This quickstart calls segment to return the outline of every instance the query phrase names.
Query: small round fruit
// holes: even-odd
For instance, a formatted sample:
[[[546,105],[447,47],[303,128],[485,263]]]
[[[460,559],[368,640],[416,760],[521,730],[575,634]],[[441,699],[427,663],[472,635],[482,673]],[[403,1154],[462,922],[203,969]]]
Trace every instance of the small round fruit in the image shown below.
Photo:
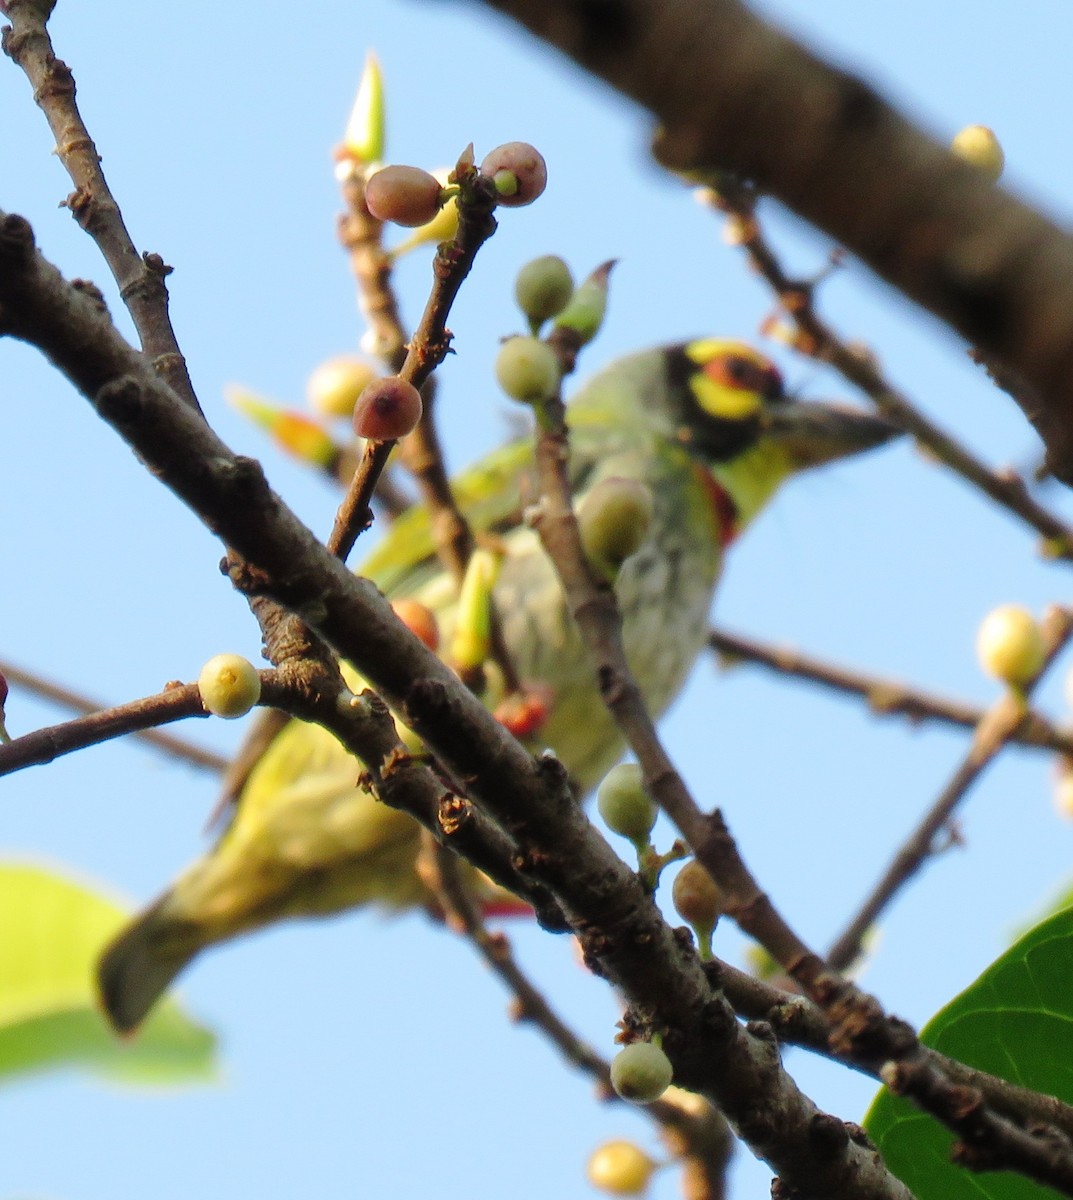
[[[984,619],[977,634],[976,648],[979,661],[985,672],[1008,684],[1016,686],[1025,684],[1038,674],[1044,663],[1045,649],[1041,630],[1036,620],[1027,609],[1016,605],[1003,605],[991,611]]]
[[[623,763],[613,768],[599,785],[597,796],[598,811],[608,828],[638,845],[646,845],[659,812],[644,788],[641,769],[637,764]]]
[[[612,1060],[610,1066],[611,1083],[615,1091],[622,1099],[639,1104],[648,1104],[658,1099],[672,1083],[673,1069],[670,1060],[660,1047],[651,1042],[638,1042],[625,1046]]]
[[[526,206],[536,200],[544,192],[547,181],[547,170],[544,158],[532,145],[522,142],[510,142],[495,148],[482,160],[479,173],[494,180],[499,204],[508,207]]]
[[[548,399],[556,393],[560,380],[560,367],[554,351],[543,342],[533,337],[516,336],[507,339],[500,348],[495,365],[496,378],[505,393],[512,398],[527,403],[537,403]]]
[[[401,165],[383,167],[368,179],[365,191],[365,201],[370,213],[379,220],[409,227],[421,226],[432,220],[440,210],[442,187],[432,174],[419,168]]]
[[[672,898],[675,909],[681,918],[695,928],[710,931],[725,910],[725,903],[722,891],[702,865],[694,859],[686,863],[675,878],[672,888]]]
[[[589,1181],[595,1188],[613,1195],[636,1196],[645,1192],[657,1165],[639,1146],[627,1140],[612,1140],[601,1145],[593,1153],[588,1161],[586,1173]]]
[[[396,615],[419,640],[429,649],[434,652],[439,648],[440,636],[436,615],[427,606],[412,598],[401,598],[391,602],[391,606]]]
[[[311,407],[325,417],[350,419],[353,413],[355,405],[362,391],[377,378],[377,372],[368,362],[354,355],[338,355],[322,362],[311,373],[306,384],[306,396]]]
[[[626,559],[637,552],[646,539],[652,521],[654,502],[651,490],[642,481],[612,476],[597,483],[585,497],[578,510],[579,533],[586,558],[600,574],[613,580]]]
[[[994,183],[1002,176],[1005,162],[1004,153],[998,138],[992,129],[983,125],[970,125],[959,131],[952,140],[951,149],[955,155],[976,168]]]
[[[417,426],[422,414],[422,400],[419,392],[412,384],[397,375],[376,380],[364,389],[358,399],[353,412],[353,426],[357,436],[375,441],[388,441],[406,436]]]
[[[199,673],[198,686],[203,705],[210,713],[228,719],[238,718],[249,712],[259,700],[261,692],[261,680],[256,668],[242,656],[227,653],[217,655],[206,662]]]
[[[574,292],[574,282],[568,266],[562,258],[552,255],[546,255],[530,261],[521,268],[515,280],[515,296],[522,313],[536,325],[555,316],[564,309]]]

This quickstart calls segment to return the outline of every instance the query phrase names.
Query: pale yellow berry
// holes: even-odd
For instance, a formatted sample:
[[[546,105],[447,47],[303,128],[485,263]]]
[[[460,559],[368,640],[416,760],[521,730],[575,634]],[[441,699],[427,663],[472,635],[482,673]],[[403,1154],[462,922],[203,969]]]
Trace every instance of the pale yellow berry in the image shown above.
[[[212,714],[229,719],[241,717],[250,711],[260,698],[261,690],[260,677],[255,667],[242,656],[227,653],[216,655],[204,664],[198,678],[198,687],[204,707]]]
[[[651,490],[642,481],[621,477],[610,477],[596,484],[584,498],[578,510],[579,533],[586,558],[598,573],[612,582],[625,561],[639,550],[647,537],[653,516],[654,502]]]
[[[515,297],[522,312],[535,326],[563,311],[574,292],[574,282],[569,268],[562,258],[551,254],[530,261],[521,268],[515,280]]]
[[[660,1047],[650,1042],[637,1042],[626,1046],[612,1059],[610,1066],[611,1083],[615,1091],[622,1099],[639,1104],[648,1104],[658,1099],[672,1083],[673,1069],[669,1059]]]
[[[586,1172],[588,1180],[595,1188],[613,1195],[636,1196],[645,1193],[657,1165],[639,1146],[627,1140],[611,1140],[599,1146],[590,1157]]]
[[[976,168],[993,182],[997,182],[1003,172],[1005,162],[1004,153],[998,138],[992,129],[983,125],[970,125],[959,131],[951,141],[951,149],[955,155]]]
[[[603,820],[612,831],[640,846],[647,845],[651,831],[656,821],[657,809],[644,788],[641,768],[635,763],[624,763],[612,768],[598,787],[597,806]]]
[[[1044,662],[1045,650],[1042,633],[1036,620],[1027,609],[1013,604],[996,607],[984,618],[977,635],[976,648],[979,661],[985,672],[1002,681],[1015,686],[1023,685],[1034,678],[1039,672]]]
[[[377,373],[369,363],[355,355],[338,355],[319,364],[310,375],[306,384],[307,399],[312,408],[325,417],[349,419],[352,415],[358,398],[366,387],[376,379]]]

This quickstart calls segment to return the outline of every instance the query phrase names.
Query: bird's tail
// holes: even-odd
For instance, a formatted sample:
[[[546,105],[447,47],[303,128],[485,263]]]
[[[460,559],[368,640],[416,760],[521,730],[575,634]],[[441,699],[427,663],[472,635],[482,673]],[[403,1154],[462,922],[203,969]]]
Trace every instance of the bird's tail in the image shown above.
[[[127,926],[105,950],[98,965],[98,982],[101,1005],[108,1020],[119,1034],[133,1033],[175,977],[201,948],[196,939],[172,936],[173,919],[167,915],[169,895],[165,895]]]

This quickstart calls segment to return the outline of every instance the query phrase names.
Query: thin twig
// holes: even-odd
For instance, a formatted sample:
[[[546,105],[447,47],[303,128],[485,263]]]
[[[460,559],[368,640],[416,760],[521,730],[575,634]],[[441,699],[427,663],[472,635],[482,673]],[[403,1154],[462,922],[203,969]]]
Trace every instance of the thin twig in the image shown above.
[[[770,645],[720,629],[711,629],[708,639],[710,647],[732,665],[742,661],[766,667],[782,676],[806,680],[836,691],[864,698],[873,714],[903,716],[913,723],[933,721],[975,730],[984,715],[984,710],[966,703],[922,691],[895,680],[874,676],[809,656],[791,647]],[[1021,723],[1009,740],[1013,743],[1073,755],[1073,734],[1054,725],[1039,713],[1026,709]]]
[[[175,758],[193,766],[219,773],[227,768],[228,758],[180,738],[160,732],[151,726],[191,716],[207,716],[198,698],[184,702],[169,688],[163,694],[170,702],[153,716],[150,710],[138,711],[139,718],[145,715],[146,725],[131,724],[80,743],[86,745],[128,733]],[[110,708],[92,698],[50,681],[3,660],[0,671],[9,681],[33,694],[96,719],[100,729],[111,727],[114,716],[133,706]],[[41,739],[38,751],[33,751],[27,746],[16,755],[42,753],[47,756],[0,768],[0,775],[39,762],[46,762],[79,746],[61,748],[67,735],[61,732],[70,725],[60,725],[37,731],[25,737]],[[22,745],[26,738],[17,738],[10,745]],[[134,706],[145,705],[147,701],[134,701]],[[0,751],[0,763],[6,761]]]
[[[1013,737],[1024,718],[1025,699],[1008,692],[981,719],[968,752],[927,813],[896,853],[876,886],[828,952],[828,962],[835,969],[844,970],[854,962],[860,953],[864,936],[893,898],[936,852],[938,833],[947,826],[954,811],[979,776]],[[1042,675],[1067,643],[1073,631],[1073,611],[1055,608],[1049,611],[1043,623],[1046,651]],[[1026,689],[1026,697],[1035,685],[1034,680]]]
[[[833,366],[845,379],[870,397],[882,413],[915,438],[931,454],[1041,535],[1046,556],[1073,562],[1073,528],[1033,499],[1019,475],[1012,471],[994,471],[950,435],[938,427],[884,377],[873,358],[848,345],[819,317],[814,304],[814,282],[793,279],[786,274],[776,253],[764,235],[756,213],[757,195],[750,189],[728,177],[721,181],[718,192],[704,193],[711,206],[732,216],[736,241],[742,246],[755,270],[768,283],[797,332],[794,343],[799,351]]]
[[[3,50],[25,73],[54,136],[56,152],[77,189],[64,202],[81,227],[95,240],[114,278],[140,338],[142,350],[156,371],[184,402],[201,411],[170,320],[167,289],[164,280],[171,270],[158,254],[138,252],[126,228],[121,211],[107,183],[97,149],[81,117],[75,98],[75,84],[70,68],[54,55],[42,5],[32,0],[9,0],[5,12],[12,24],[3,31]]]

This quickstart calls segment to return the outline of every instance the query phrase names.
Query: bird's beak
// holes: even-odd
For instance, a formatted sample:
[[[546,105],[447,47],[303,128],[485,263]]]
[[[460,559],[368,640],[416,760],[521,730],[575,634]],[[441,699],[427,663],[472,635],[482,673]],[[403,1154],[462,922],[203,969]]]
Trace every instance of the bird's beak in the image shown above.
[[[858,409],[833,403],[811,402],[788,399],[768,406],[760,418],[767,439],[782,446],[789,456],[795,469],[806,469],[881,446],[903,432],[888,421]]]

